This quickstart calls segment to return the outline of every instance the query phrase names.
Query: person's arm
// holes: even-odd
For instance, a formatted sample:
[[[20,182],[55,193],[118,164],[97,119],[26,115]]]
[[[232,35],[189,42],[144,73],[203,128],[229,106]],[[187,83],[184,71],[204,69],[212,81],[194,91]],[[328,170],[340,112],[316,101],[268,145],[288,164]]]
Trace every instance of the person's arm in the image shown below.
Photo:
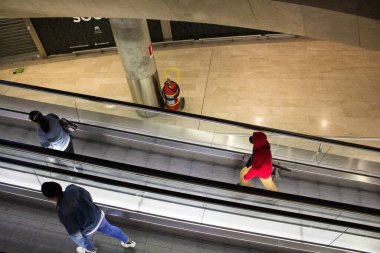
[[[80,226],[74,217],[70,216],[72,215],[67,216],[59,215],[59,218],[61,222],[64,226],[66,230],[70,236],[76,234],[79,230],[80,232]]]
[[[263,164],[263,159],[259,156],[255,156],[257,157],[253,157],[252,161],[252,165],[250,170],[244,176],[244,180],[249,180],[253,178],[253,177],[257,175],[257,171],[261,168]]]
[[[57,119],[58,120],[60,120],[59,116],[53,113],[50,113],[46,116],[51,116]]]
[[[41,146],[45,148],[48,148],[50,145],[50,143],[48,142],[40,142]]]
[[[48,148],[50,146],[50,142],[47,140],[45,136],[41,136],[38,131],[40,130],[37,130],[37,135],[36,135],[38,140],[40,143],[42,147]]]

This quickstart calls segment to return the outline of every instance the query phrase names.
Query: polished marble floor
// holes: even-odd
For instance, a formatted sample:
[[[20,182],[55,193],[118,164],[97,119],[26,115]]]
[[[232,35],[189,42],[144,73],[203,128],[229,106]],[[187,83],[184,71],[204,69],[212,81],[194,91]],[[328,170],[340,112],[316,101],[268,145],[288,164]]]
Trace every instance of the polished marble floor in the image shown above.
[[[186,107],[184,111],[308,134],[330,137],[380,137],[380,52],[329,42],[298,38],[266,41],[254,41],[172,46],[156,48],[154,53],[159,74],[162,82],[164,78],[164,68],[175,67],[180,69],[181,79],[181,96],[186,97]],[[119,56],[115,51],[77,56],[69,56],[11,64],[0,64],[0,79],[7,80],[127,101],[131,101],[131,96]],[[46,96],[32,92],[22,92],[18,89],[0,87],[0,94],[74,106],[72,100],[53,96]],[[380,141],[354,140],[352,142],[363,143],[380,147]],[[24,73],[17,75],[12,74],[13,67],[25,67]],[[94,106],[88,105],[93,110],[102,110]]]

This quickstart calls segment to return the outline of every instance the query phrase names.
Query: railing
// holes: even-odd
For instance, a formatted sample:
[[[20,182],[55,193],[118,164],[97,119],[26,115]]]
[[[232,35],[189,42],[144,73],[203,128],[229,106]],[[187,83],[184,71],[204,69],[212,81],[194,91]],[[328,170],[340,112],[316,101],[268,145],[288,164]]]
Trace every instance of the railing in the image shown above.
[[[267,34],[265,35],[255,35],[233,36],[226,37],[208,38],[193,39],[181,40],[177,40],[158,42],[154,42],[152,43],[154,47],[164,47],[173,45],[184,44],[205,44],[219,42],[234,42],[238,41],[259,40],[284,39],[294,39],[299,37],[297,35],[281,34]],[[71,53],[77,55],[84,54],[100,52],[99,53],[110,51],[116,51],[118,47],[106,47],[104,48],[74,51]],[[56,57],[53,55],[49,57]],[[62,56],[61,54],[57,56]]]
[[[155,107],[116,100],[77,93],[59,90],[43,87],[7,81],[5,80],[0,80],[0,84],[2,85],[47,93],[63,96],[71,97],[104,104],[110,104],[132,108],[138,110],[142,110],[166,115],[182,117],[227,125],[240,128],[267,132],[309,140],[332,144],[373,151],[380,152],[380,148],[339,141],[320,137],[288,131],[266,127],[228,120],[224,119],[201,115],[178,111],[173,111]],[[80,119],[78,116],[78,120],[80,123]],[[79,108],[76,108],[78,113]]]
[[[247,141],[247,136],[251,135],[253,131],[262,131],[267,133],[272,147],[272,152],[275,158],[291,161],[303,162],[308,164],[328,167],[341,168],[345,170],[358,172],[369,175],[380,176],[380,148],[287,131],[206,116],[183,112],[171,111],[159,108],[82,94],[36,86],[0,80],[0,88],[6,89],[3,96],[0,106],[10,109],[15,109],[26,112],[26,110],[38,109],[46,113],[59,110],[60,116],[64,116],[80,122],[105,126],[110,126],[124,130],[139,131],[149,135],[193,143],[245,153],[251,153],[252,145]],[[157,116],[150,118],[143,118],[139,116],[146,111],[156,113]],[[151,124],[147,127],[142,129],[142,124],[146,125]],[[7,101],[17,97],[13,102]],[[22,102],[16,100],[22,98]],[[354,163],[352,159],[359,161]]]
[[[234,202],[213,196],[174,191],[165,187],[159,188],[148,183],[142,184],[134,178],[133,182],[129,182],[122,178],[114,179],[92,174],[84,174],[53,167],[5,157],[0,157],[0,165],[9,177],[9,182],[2,180],[3,183],[12,184],[12,180],[18,179],[22,187],[38,190],[43,182],[54,180],[65,186],[69,184],[69,178],[75,178],[75,184],[86,187],[93,195],[96,202],[116,208],[127,209],[152,215],[157,215],[173,219],[196,223],[202,226],[213,226],[242,232],[263,235],[288,240],[295,240],[299,242],[323,245],[340,248],[361,250],[366,249],[371,251],[376,248],[375,242],[380,238],[378,222],[379,219],[375,217],[371,224],[366,224],[367,220],[359,220],[361,223],[338,219],[330,213],[324,213],[320,216],[311,215],[305,210],[297,212],[273,208],[273,206],[267,207],[253,203],[246,203]],[[343,245],[346,235],[353,239],[352,243]],[[366,237],[368,232],[372,233],[370,237]]]
[[[165,181],[164,185],[169,185],[168,181],[179,182],[185,184],[189,184],[193,187],[207,187],[219,190],[228,191],[232,193],[237,193],[257,196],[264,198],[274,198],[282,201],[291,203],[292,206],[297,205],[297,210],[303,206],[321,207],[333,210],[333,209],[367,215],[371,216],[376,215],[380,216],[380,210],[372,208],[326,200],[302,196],[293,194],[269,191],[257,188],[250,188],[223,182],[206,179],[164,171],[147,168],[88,156],[53,150],[27,144],[19,143],[12,141],[0,139],[0,147],[4,147],[7,150],[0,151],[3,155],[11,157],[18,157],[18,159],[27,161],[31,160],[40,164],[53,165],[54,163],[47,162],[52,158],[59,159],[66,162],[63,166],[58,161],[55,165],[65,170],[71,169],[71,167],[77,165],[84,167],[90,166],[84,172],[96,174],[100,172],[92,167],[103,167],[102,173],[104,178],[120,178],[119,174],[116,176],[111,174],[116,170],[140,176],[152,178],[158,178]],[[105,172],[112,169],[109,175]],[[202,193],[210,193],[208,190]],[[68,162],[72,165],[67,166]],[[30,156],[24,154],[31,154]]]

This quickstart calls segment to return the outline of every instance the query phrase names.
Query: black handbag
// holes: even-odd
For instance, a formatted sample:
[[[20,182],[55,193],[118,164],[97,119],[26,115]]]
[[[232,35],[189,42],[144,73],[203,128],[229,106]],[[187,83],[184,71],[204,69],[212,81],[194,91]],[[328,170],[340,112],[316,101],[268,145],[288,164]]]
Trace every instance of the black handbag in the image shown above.
[[[59,118],[56,114],[52,113],[51,113],[48,115],[55,117],[59,122],[61,126],[66,132],[71,133],[77,130],[78,126],[73,122],[65,118]]]
[[[77,130],[78,126],[74,122],[70,121],[65,118],[61,118],[59,121],[59,122],[62,127],[66,132],[71,133]]]

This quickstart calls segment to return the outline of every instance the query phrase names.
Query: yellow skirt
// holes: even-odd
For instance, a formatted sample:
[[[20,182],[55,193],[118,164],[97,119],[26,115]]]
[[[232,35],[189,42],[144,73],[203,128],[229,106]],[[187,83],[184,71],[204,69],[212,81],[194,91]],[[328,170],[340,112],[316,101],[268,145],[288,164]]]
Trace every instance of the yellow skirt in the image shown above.
[[[241,169],[240,176],[240,185],[243,186],[247,186],[251,187],[252,186],[252,182],[249,180],[244,180],[244,175],[247,174],[251,167],[247,168],[248,167],[245,167]]]
[[[276,185],[272,179],[272,177],[270,177],[266,179],[262,178],[259,178],[263,185],[267,190],[274,191],[278,192],[278,189]],[[246,186],[250,187],[252,186],[252,182],[249,180],[244,180],[244,175],[247,174],[251,167],[247,168],[248,167],[245,167],[241,169],[240,176],[240,185],[242,186]]]

